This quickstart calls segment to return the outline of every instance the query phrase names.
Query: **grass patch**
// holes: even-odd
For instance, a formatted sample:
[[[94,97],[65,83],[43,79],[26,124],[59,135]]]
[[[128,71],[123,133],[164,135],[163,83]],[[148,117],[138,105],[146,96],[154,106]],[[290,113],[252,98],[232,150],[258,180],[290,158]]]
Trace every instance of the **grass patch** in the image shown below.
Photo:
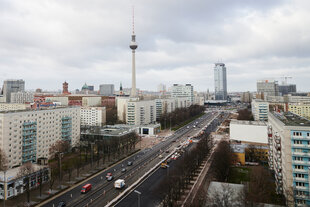
[[[250,174],[251,170],[250,168],[242,167],[231,167],[230,170],[230,172],[228,180],[229,183],[234,183],[239,184],[250,181]]]
[[[183,122],[172,128],[173,131],[175,131],[184,126],[188,124],[194,120],[204,115],[205,114],[203,111],[202,113],[191,118]]]

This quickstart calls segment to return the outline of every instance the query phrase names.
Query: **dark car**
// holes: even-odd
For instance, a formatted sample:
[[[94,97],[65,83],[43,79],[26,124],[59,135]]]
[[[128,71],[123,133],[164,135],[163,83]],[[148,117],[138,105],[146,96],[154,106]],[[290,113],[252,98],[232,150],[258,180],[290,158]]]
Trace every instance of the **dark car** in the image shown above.
[[[122,168],[121,171],[122,173],[126,172],[126,168]]]
[[[133,165],[133,162],[132,161],[128,161],[127,164],[129,166]]]
[[[65,207],[66,206],[66,202],[65,201],[61,201],[61,203],[60,201],[57,207]]]

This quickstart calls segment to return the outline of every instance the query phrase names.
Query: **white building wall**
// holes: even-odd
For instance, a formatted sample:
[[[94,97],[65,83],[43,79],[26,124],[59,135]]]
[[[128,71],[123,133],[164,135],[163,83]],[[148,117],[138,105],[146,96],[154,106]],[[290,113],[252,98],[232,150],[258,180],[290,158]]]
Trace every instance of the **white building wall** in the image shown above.
[[[82,100],[82,106],[101,106],[102,103],[101,102],[102,98],[100,97],[83,97]]]
[[[34,93],[32,92],[28,92],[22,91],[24,92],[15,92],[11,93],[11,103],[27,103],[25,102],[32,103],[34,100]]]
[[[81,125],[94,126],[101,126],[105,124],[106,122],[106,108],[104,107],[81,107]]]
[[[22,163],[22,159],[23,125],[26,122],[36,122],[36,158],[49,158],[49,150],[50,146],[58,140],[62,140],[62,117],[72,117],[72,129],[71,136],[72,146],[76,145],[79,141],[80,137],[80,107],[75,107],[73,108],[61,108],[42,110],[31,110],[16,112],[0,112],[0,147],[4,150],[7,157],[9,161],[9,167],[23,164]]]
[[[193,86],[189,84],[183,85],[178,84],[174,84],[171,88],[171,96],[175,98],[177,98],[186,97],[190,104],[190,105],[194,103],[194,95]]]
[[[0,103],[0,111],[4,111],[19,110],[26,110],[24,109],[29,108],[29,104],[25,104],[11,103]]]
[[[156,120],[156,107],[155,100],[150,100],[152,101],[129,101],[127,105],[127,113],[126,120],[127,124],[132,125],[144,125],[154,123]]]
[[[267,124],[264,122],[258,122],[240,121],[236,121],[232,120],[230,124],[230,139],[249,142],[263,143],[266,144],[268,143]]]

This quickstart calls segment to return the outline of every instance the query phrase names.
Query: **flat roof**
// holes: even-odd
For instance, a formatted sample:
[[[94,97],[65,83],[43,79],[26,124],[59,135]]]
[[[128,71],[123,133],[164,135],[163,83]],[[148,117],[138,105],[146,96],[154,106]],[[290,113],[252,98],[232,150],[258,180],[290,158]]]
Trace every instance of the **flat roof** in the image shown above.
[[[91,127],[85,130],[81,131],[81,134],[97,135],[110,136],[118,136],[130,133],[134,131],[135,131],[136,127],[131,127],[123,125],[118,126],[106,125],[108,126],[100,127]]]
[[[231,122],[231,124],[247,125],[262,126],[267,126],[266,122],[262,121],[254,121],[240,120],[232,119]]]
[[[306,119],[307,118],[302,117],[290,112],[271,112],[276,118],[282,122],[287,126],[303,126],[310,127],[310,120]]]
[[[6,182],[8,182],[17,178],[18,178],[19,170],[22,167],[20,166],[21,167],[12,168],[7,170],[6,173]],[[34,172],[36,172],[40,170],[41,169],[49,167],[47,166],[40,165],[33,163],[32,162],[33,169],[34,167]],[[0,171],[0,181],[4,182],[4,171]]]
[[[28,112],[43,111],[53,110],[60,109],[71,108],[69,109],[74,108],[81,108],[78,106],[58,106],[54,107],[45,108],[33,109],[32,108],[17,110],[1,111],[0,110],[0,114],[16,113],[21,112]]]

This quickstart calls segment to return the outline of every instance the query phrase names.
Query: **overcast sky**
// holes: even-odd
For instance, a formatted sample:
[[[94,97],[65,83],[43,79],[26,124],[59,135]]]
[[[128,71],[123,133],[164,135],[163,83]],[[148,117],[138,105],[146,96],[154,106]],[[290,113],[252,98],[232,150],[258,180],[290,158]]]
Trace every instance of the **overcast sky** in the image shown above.
[[[297,83],[297,91],[310,91],[310,0],[165,0],[55,0],[0,0],[0,85],[6,79],[25,79],[27,89],[57,90],[62,88],[62,83],[66,80],[69,84],[69,90],[80,89],[85,82],[98,88],[101,83],[114,83],[117,90],[121,81],[124,87],[131,87],[131,51],[129,47],[132,30],[132,5],[135,4],[135,30],[138,47],[136,55],[137,87],[143,90],[157,90],[157,84],[164,83],[168,87],[175,83],[192,83],[196,91],[214,91],[213,69],[215,61],[225,62],[227,69],[228,91],[255,91],[257,79],[273,78],[281,80],[280,76],[293,76],[288,82]]]

